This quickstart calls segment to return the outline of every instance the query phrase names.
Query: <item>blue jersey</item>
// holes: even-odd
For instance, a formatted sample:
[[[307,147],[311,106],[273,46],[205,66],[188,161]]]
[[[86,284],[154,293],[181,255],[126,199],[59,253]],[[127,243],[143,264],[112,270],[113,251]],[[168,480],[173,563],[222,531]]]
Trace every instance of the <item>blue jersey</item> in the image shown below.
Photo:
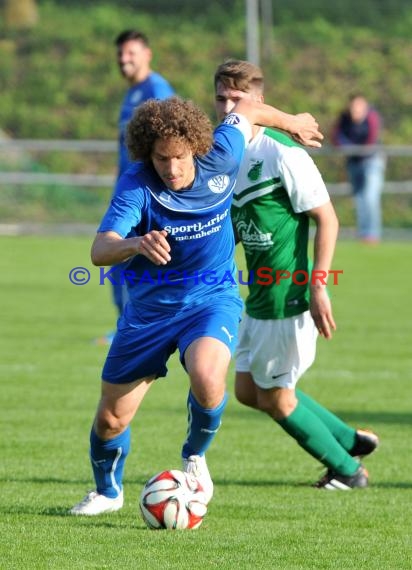
[[[162,311],[173,312],[194,307],[200,303],[211,302],[212,296],[228,290],[238,296],[238,290],[234,260],[234,240],[230,212],[234,185],[250,132],[250,125],[243,117],[231,114],[227,119],[239,124],[222,123],[215,131],[213,148],[205,157],[195,157],[195,180],[190,188],[174,192],[166,187],[151,165],[135,162],[119,180],[114,196],[98,230],[99,232],[114,231],[124,238],[130,235],[143,235],[152,230],[167,230],[171,261],[163,266],[156,265],[143,255],[136,255],[128,261],[124,270],[124,279],[128,286],[130,301],[135,308],[151,311],[154,307]]]
[[[127,126],[132,117],[135,110],[142,103],[149,99],[165,99],[175,94],[174,91],[168,82],[159,74],[155,72],[151,72],[149,76],[144,81],[134,85],[128,90],[123,100],[120,112],[118,125],[119,133],[118,171],[119,176],[131,165],[125,140]]]

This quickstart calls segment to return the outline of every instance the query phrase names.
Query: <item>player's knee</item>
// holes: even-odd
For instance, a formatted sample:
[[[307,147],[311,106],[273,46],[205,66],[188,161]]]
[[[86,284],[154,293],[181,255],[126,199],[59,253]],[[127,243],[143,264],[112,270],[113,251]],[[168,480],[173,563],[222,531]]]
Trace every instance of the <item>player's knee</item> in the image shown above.
[[[210,381],[197,381],[191,383],[191,390],[194,397],[198,404],[204,408],[208,409],[212,409],[220,405],[225,396],[226,385],[224,381],[220,382],[217,382],[211,379]]]
[[[117,416],[109,412],[98,414],[95,420],[95,430],[97,435],[104,440],[113,438],[122,433],[128,426],[128,422],[123,418]]]
[[[260,396],[257,399],[257,408],[262,412],[267,414],[272,417],[273,417],[278,414],[278,408],[276,402],[270,400],[264,397]]]
[[[296,407],[297,401],[293,390],[288,390],[280,388],[277,389],[264,391],[260,390],[258,393],[258,407],[262,412],[266,413],[276,421],[284,419],[290,415]]]

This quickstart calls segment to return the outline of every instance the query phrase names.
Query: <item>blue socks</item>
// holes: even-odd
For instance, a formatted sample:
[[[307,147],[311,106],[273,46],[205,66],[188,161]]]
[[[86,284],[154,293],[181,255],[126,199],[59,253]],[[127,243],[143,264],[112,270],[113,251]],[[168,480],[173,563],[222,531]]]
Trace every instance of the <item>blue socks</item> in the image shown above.
[[[125,461],[130,449],[130,426],[124,432],[112,439],[105,441],[100,439],[92,428],[90,435],[90,457],[96,484],[96,489],[98,493],[110,498],[116,498],[120,493],[122,489],[122,481]]]
[[[100,439],[92,428],[90,435],[90,456],[97,492],[109,498],[115,498],[121,493],[124,467],[125,461],[130,449],[130,425],[124,432],[112,439],[105,441]],[[187,402],[188,414],[188,434],[182,450],[182,457],[186,458],[192,455],[204,455],[212,442],[221,424],[221,418],[227,402],[227,393],[221,403],[215,408],[210,409],[204,408],[197,402],[190,391]]]
[[[228,398],[226,393],[221,403],[215,408],[210,409],[202,407],[195,398],[190,390],[187,402],[188,414],[188,428],[187,439],[183,446],[182,453],[182,457],[186,458],[192,455],[204,455],[212,442],[221,424],[221,420]]]

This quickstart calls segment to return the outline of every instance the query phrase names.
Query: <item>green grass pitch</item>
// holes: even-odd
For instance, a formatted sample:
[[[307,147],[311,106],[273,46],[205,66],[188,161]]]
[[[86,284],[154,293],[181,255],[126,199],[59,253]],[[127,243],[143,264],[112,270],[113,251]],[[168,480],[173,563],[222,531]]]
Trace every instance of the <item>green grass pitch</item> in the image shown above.
[[[179,451],[185,434],[187,380],[175,357],[171,359],[168,378],[156,383],[132,424],[132,449],[125,470],[125,507],[120,512],[95,518],[67,517],[67,510],[93,486],[88,459],[88,434],[99,393],[99,377],[106,349],[93,345],[92,339],[110,329],[115,317],[108,286],[98,285],[98,270],[89,262],[90,237],[1,237],[1,306],[0,566],[1,570],[86,569],[193,569],[197,568],[240,569],[412,569],[411,497],[412,485],[412,408],[411,401],[412,337],[411,298],[412,267],[410,243],[387,242],[375,248],[348,241],[339,242],[332,269],[345,271],[331,292],[338,329],[332,341],[319,340],[317,361],[299,385],[354,426],[372,428],[381,436],[381,448],[365,462],[370,474],[370,487],[363,491],[329,493],[309,487],[322,473],[318,465],[266,416],[240,406],[233,397],[233,369],[228,380],[230,399],[221,429],[207,458],[215,484],[215,495],[203,524],[198,531],[148,531],[138,513],[138,495],[147,478],[163,468],[180,468]],[[67,278],[70,268],[83,265],[92,271],[89,284],[75,287]]]

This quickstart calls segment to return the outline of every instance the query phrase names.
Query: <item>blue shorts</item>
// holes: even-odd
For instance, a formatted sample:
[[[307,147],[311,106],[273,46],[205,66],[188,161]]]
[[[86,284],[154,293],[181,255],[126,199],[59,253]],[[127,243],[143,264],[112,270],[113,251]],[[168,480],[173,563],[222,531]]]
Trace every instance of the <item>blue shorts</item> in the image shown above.
[[[180,359],[184,367],[184,352],[193,341],[202,337],[213,337],[225,343],[233,356],[237,343],[238,327],[243,307],[241,299],[235,295],[225,293],[210,299],[210,305],[204,304],[172,314],[158,313],[155,319],[152,314],[150,320],[144,314],[140,314],[130,303],[126,306],[124,313],[118,322],[118,327],[103,368],[102,375],[103,380],[114,384],[129,383],[139,379],[152,376],[159,377],[166,376],[168,358],[179,348]]]

